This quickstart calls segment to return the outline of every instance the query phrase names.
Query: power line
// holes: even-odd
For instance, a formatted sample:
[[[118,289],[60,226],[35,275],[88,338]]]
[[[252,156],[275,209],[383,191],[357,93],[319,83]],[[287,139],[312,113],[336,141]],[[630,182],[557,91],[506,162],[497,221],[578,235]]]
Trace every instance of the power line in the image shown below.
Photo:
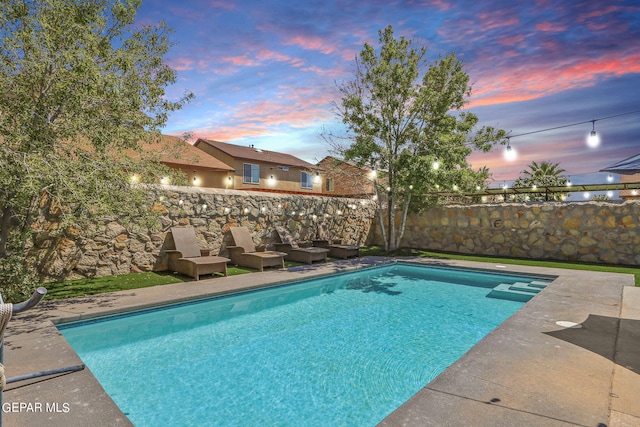
[[[595,123],[596,121],[600,121],[618,117],[638,113],[640,113],[640,110],[637,110],[629,112],[614,115],[585,121],[568,124],[549,128],[534,131],[513,135],[509,135],[508,138],[514,138],[522,136],[545,132],[569,127],[591,123]]]

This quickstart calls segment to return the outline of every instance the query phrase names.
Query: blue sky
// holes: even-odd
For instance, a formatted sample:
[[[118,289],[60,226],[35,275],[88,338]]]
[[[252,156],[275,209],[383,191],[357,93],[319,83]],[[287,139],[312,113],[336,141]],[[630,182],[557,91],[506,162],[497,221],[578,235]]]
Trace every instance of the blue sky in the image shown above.
[[[496,183],[515,179],[532,160],[558,162],[576,182],[601,182],[604,176],[596,171],[640,152],[640,4],[635,0],[577,1],[517,0],[510,1],[386,0],[326,0],[322,1],[258,0],[145,0],[137,18],[139,23],[152,24],[164,19],[174,30],[171,39],[176,43],[165,59],[178,73],[179,81],[168,90],[168,97],[176,98],[186,90],[193,91],[197,97],[179,112],[172,115],[163,133],[178,135],[190,131],[196,136],[290,153],[313,163],[328,155],[330,148],[319,136],[323,127],[339,127],[330,105],[341,100],[336,84],[352,79],[354,60],[366,42],[377,46],[378,31],[391,24],[397,37],[403,36],[427,47],[429,59],[454,51],[464,62],[474,88],[467,109],[479,116],[480,124],[495,126],[511,131],[513,135],[637,111],[634,113],[594,123],[602,142],[598,148],[588,148],[585,142],[591,123],[510,139],[519,156],[514,162],[504,161],[501,146],[489,153],[475,154],[469,159],[474,167],[488,166]]]

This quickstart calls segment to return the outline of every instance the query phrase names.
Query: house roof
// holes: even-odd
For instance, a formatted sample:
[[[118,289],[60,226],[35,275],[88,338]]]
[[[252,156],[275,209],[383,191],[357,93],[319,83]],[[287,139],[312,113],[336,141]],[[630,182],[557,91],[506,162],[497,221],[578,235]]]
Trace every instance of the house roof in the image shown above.
[[[144,149],[159,152],[163,163],[181,166],[197,167],[203,169],[223,171],[234,171],[234,168],[206,153],[176,136],[163,135],[160,144],[145,144]]]
[[[201,143],[206,144],[217,149],[234,158],[250,160],[286,166],[294,166],[304,168],[314,168],[314,165],[296,157],[288,154],[256,148],[252,146],[246,147],[217,141],[202,139],[198,139],[194,145],[196,148]]]
[[[600,170],[600,172],[606,172],[622,174],[627,175],[632,175],[640,172],[640,153],[626,159],[622,160],[615,164]]]

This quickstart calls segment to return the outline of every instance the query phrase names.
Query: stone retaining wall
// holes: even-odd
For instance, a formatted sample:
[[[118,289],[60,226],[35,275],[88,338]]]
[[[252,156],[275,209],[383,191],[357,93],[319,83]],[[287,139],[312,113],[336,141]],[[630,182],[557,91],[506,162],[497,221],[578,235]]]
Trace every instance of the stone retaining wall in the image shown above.
[[[407,225],[401,246],[460,253],[542,259],[551,259],[629,265],[640,265],[640,202],[617,203],[613,202],[579,202],[572,203],[508,204],[434,207],[420,214],[409,215]],[[376,223],[369,242],[377,244],[383,243]]]
[[[55,280],[114,275],[145,271],[161,271],[167,269],[167,260],[162,251],[166,234],[172,226],[194,226],[202,248],[214,248],[224,257],[230,237],[227,232],[230,226],[247,226],[253,234],[256,244],[269,246],[274,243],[273,229],[277,225],[286,225],[297,239],[303,240],[315,238],[320,223],[331,235],[348,243],[365,244],[375,211],[372,205],[357,199],[322,197],[187,187],[172,187],[153,194],[154,203],[153,210],[159,214],[158,224],[152,228],[139,224],[121,224],[117,218],[102,218],[86,229],[70,227],[60,237],[47,232],[48,224],[36,232],[32,252],[40,262],[44,279]]]

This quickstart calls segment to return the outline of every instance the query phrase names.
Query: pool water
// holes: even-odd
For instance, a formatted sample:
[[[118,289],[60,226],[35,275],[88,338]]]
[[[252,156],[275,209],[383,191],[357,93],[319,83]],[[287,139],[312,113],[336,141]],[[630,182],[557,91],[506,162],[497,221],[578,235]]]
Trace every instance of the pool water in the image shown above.
[[[524,277],[398,264],[316,279],[274,288],[93,321],[59,326],[61,332],[120,408],[136,426],[301,426],[374,426],[411,397],[523,305],[519,302],[485,297],[496,284],[532,280]]]

